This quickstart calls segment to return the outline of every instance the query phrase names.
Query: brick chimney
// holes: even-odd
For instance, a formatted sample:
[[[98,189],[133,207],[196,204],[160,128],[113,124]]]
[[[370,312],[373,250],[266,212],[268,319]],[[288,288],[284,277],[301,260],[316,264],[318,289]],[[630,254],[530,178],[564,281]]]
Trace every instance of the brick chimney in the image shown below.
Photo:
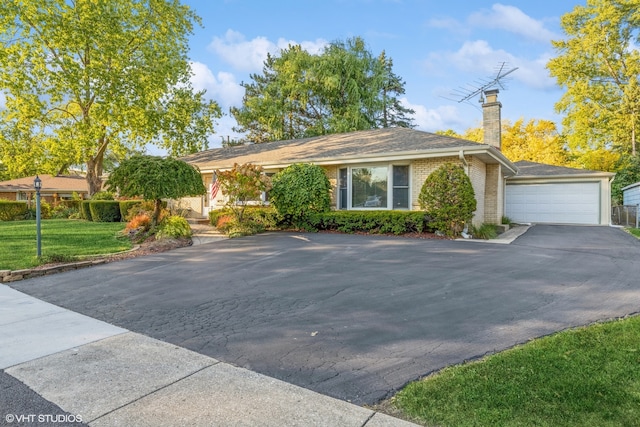
[[[483,111],[483,119],[484,143],[496,147],[499,151],[501,148],[501,104],[497,99],[498,89],[484,90],[485,100],[482,105]]]

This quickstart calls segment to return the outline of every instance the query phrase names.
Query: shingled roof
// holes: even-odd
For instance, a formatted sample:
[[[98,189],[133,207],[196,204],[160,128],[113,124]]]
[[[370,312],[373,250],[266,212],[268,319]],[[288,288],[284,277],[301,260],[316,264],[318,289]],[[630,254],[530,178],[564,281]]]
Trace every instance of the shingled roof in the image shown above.
[[[71,191],[84,192],[88,192],[88,184],[85,177],[77,176],[55,176],[44,174],[46,175],[38,175],[42,182],[42,190],[49,192],[67,192]],[[35,176],[27,177],[0,182],[0,192],[17,192],[15,191],[27,192],[34,191],[34,182]]]
[[[291,140],[278,141],[266,143],[213,149],[193,154],[182,159],[197,166],[202,170],[230,168],[235,164],[251,163],[266,166],[279,166],[302,162],[322,164],[334,164],[342,162],[369,161],[390,158],[416,158],[439,154],[446,155],[457,154],[461,150],[475,150],[488,154],[487,159],[494,163],[498,162],[507,164],[515,171],[514,165],[496,149],[486,144],[405,128],[385,128]]]
[[[519,161],[515,163],[519,171],[516,177],[539,177],[543,178],[545,177],[568,176],[594,176],[598,175],[603,176],[612,176],[616,174],[608,172],[581,169],[557,166],[533,162],[527,161]]]

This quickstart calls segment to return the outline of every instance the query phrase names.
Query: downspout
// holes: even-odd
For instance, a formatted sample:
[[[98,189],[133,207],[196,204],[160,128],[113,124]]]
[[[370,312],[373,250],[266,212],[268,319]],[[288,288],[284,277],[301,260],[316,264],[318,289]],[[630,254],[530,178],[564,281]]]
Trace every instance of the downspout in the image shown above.
[[[466,160],[463,150],[459,150],[459,158],[463,164],[465,168],[465,173],[470,177],[469,163]],[[464,229],[461,234],[461,236],[465,239],[469,239],[473,236],[469,233],[467,225],[465,225]]]
[[[465,171],[468,176],[470,173],[469,169],[469,165],[465,158],[463,150],[460,150],[459,153],[459,157],[461,161],[465,167]]]
[[[609,226],[612,227],[615,225],[612,222],[612,208],[611,204],[612,198],[612,184],[616,177],[616,175],[615,175],[609,179],[609,214],[608,212],[609,218]]]

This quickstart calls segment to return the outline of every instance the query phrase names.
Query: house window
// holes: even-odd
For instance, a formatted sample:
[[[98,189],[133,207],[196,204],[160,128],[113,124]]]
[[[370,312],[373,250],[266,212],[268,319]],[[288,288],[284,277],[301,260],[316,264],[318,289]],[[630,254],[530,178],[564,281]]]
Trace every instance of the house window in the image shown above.
[[[348,168],[341,168],[339,171],[339,192],[338,209],[348,209]]]
[[[393,209],[409,209],[409,166],[405,165],[393,165]]]
[[[378,209],[387,207],[387,196],[388,166],[376,166],[374,167],[360,167],[351,169],[351,186],[352,190],[351,197],[351,206],[355,208],[365,208]]]

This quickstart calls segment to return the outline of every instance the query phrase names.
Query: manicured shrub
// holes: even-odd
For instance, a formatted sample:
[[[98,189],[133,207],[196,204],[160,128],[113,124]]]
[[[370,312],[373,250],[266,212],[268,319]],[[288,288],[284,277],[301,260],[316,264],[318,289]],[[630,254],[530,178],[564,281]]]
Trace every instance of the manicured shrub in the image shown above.
[[[51,218],[52,209],[51,205],[42,198],[40,202],[40,215],[41,219],[47,219]],[[36,202],[34,201],[29,208],[28,213],[26,217],[28,219],[35,219],[37,215]]]
[[[88,221],[92,221],[92,218],[90,208],[90,200],[86,200],[81,202],[80,207],[81,218],[86,220]]]
[[[220,209],[210,210],[208,215],[209,217],[209,222],[212,226],[217,227],[218,222],[219,218],[220,218],[224,216],[233,215],[233,214],[232,210],[228,208],[223,208],[225,209]]]
[[[91,196],[91,200],[114,200],[114,193],[109,191],[100,191],[95,193]]]
[[[431,219],[431,226],[449,236],[456,236],[460,234],[466,224],[470,222],[476,207],[476,201],[474,191],[470,180],[462,167],[451,163],[446,163],[429,175],[422,186],[418,200],[421,208],[427,211]]]
[[[333,211],[324,213],[314,214],[309,217],[308,225],[314,230],[329,231],[337,231],[347,233],[353,233],[360,232],[376,234],[394,234],[399,235],[409,233],[420,233],[429,229],[429,219],[424,211]]]
[[[237,223],[234,213],[228,213],[217,216],[215,226],[218,230],[224,233],[227,233],[231,227]]]
[[[163,219],[156,234],[156,239],[169,238],[187,238],[191,237],[192,233],[190,225],[184,217],[176,215],[169,216]]]
[[[276,230],[281,228],[281,217],[275,209],[271,207],[249,207],[245,212],[244,217],[246,222],[256,224],[260,229],[260,227],[264,230]]]
[[[119,204],[119,202],[114,200],[91,200],[89,204],[89,208],[92,221],[97,222],[119,222],[121,219]]]
[[[0,200],[0,221],[10,221],[18,219],[23,219],[28,213],[28,207],[26,202],[22,201],[18,201]]]
[[[69,207],[64,204],[60,203],[54,207],[51,211],[51,218],[58,219],[66,219],[78,214],[78,208],[73,206]]]
[[[319,166],[311,164],[292,164],[275,175],[272,179],[272,187],[269,194],[271,203],[284,220],[297,227],[304,228],[311,214],[329,211],[331,202],[330,197],[331,185],[323,169]]]

